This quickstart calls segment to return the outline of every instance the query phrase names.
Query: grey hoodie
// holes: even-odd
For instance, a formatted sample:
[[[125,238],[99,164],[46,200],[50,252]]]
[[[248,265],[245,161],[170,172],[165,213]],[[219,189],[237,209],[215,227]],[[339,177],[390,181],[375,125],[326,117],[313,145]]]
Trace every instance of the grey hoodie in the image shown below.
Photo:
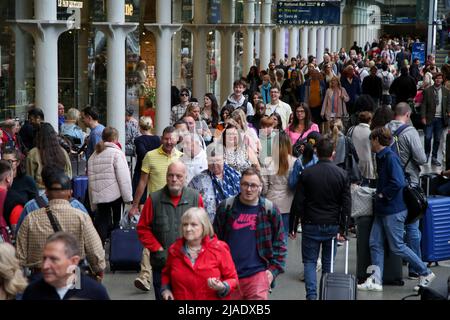
[[[406,171],[410,178],[411,183],[417,185],[419,184],[420,166],[426,164],[426,155],[424,151],[424,148],[420,139],[418,131],[411,125],[403,130],[400,135],[398,145],[399,143],[401,165],[404,167],[407,161],[411,158],[407,166]],[[392,134],[404,123],[398,120],[392,120],[385,126],[390,130]]]

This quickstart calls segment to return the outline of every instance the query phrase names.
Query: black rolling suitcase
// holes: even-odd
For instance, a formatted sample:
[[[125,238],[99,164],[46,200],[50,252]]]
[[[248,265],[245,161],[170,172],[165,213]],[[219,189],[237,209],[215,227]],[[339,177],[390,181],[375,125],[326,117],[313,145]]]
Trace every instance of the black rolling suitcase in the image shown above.
[[[357,275],[358,283],[363,283],[369,275],[367,273],[367,269],[371,264],[370,248],[369,243],[370,234],[373,222],[373,216],[364,216],[356,218],[357,232]],[[402,259],[398,256],[392,254],[388,248],[386,242],[384,261],[383,284],[388,285],[397,285],[401,286],[404,285]]]
[[[445,183],[445,179],[439,174],[435,173],[428,173],[420,176],[420,185],[422,189],[425,193],[427,197],[431,195],[437,195],[437,191],[440,185],[444,184]]]
[[[355,276],[348,273],[348,259],[349,243],[348,238],[345,242],[345,273],[334,273],[334,237],[332,241],[331,260],[331,268],[330,273],[323,273],[320,282],[320,291],[319,295],[321,300],[356,300],[357,285]]]

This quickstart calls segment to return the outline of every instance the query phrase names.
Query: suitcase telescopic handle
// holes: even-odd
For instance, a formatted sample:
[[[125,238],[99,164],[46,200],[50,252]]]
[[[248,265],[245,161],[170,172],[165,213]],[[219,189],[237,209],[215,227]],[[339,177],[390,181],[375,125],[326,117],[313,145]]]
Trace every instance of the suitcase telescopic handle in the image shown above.
[[[349,241],[347,237],[345,237],[345,274],[348,274],[349,247]],[[333,273],[334,271],[334,242],[336,238],[337,237],[333,237],[332,239],[331,252],[331,263],[330,272]]]

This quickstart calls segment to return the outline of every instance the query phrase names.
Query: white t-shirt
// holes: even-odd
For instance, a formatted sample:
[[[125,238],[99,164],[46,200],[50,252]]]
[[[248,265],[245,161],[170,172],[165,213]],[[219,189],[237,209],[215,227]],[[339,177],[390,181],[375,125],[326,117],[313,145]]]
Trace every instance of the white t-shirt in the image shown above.
[[[282,122],[282,129],[284,130],[287,128],[289,121],[290,116],[292,112],[290,105],[280,100],[279,100],[277,104],[273,104],[271,103],[266,105],[266,115],[270,116],[271,115],[275,112],[279,114],[281,118]]]

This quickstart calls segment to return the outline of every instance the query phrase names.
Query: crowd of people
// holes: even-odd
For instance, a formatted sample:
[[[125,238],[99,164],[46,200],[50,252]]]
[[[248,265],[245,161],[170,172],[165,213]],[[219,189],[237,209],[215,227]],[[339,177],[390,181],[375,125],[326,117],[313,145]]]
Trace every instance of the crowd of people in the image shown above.
[[[100,124],[98,112],[92,106],[80,110],[59,108],[59,129],[46,122],[42,110],[33,106],[28,112],[28,120],[20,127],[14,119],[2,122],[2,159],[0,163],[0,236],[4,244],[0,244],[0,299],[110,299],[101,283],[107,263],[105,253],[112,230],[117,229],[125,206],[129,206],[128,216],[139,217],[136,230],[143,247],[141,270],[133,285],[144,291],[154,290],[156,299],[268,299],[277,277],[286,270],[287,242],[301,232],[306,300],[318,299],[316,271],[330,272],[332,237],[341,242],[354,221],[351,217],[351,185],[375,187],[374,218],[370,239],[371,261],[382,271],[359,281],[358,290],[382,291],[384,250],[389,250],[409,263],[409,278],[418,279],[418,286],[428,286],[435,276],[421,260],[419,222],[405,225],[406,211],[402,190],[407,183],[419,184],[421,166],[429,162],[437,168],[441,135],[450,115],[450,68],[445,65],[439,71],[431,55],[422,67],[418,59],[410,60],[410,42],[385,38],[361,48],[355,43],[350,50],[326,51],[320,61],[314,56],[269,61],[267,69],[252,66],[247,76],[235,80],[232,92],[220,102],[211,92],[202,97],[192,97],[190,88],[182,87],[172,104],[170,122],[160,137],[152,134],[153,120],[147,114],[135,120],[133,109],[126,109],[126,140],[123,148],[118,141],[118,129]],[[81,153],[86,161],[88,192],[77,200],[72,195],[72,178],[81,174],[72,167],[73,158],[79,159]],[[397,153],[390,148],[394,136],[399,139]],[[421,143],[417,127],[424,130],[425,149]],[[137,157],[132,169],[126,156]],[[79,277],[72,277],[76,267],[83,271]]]

